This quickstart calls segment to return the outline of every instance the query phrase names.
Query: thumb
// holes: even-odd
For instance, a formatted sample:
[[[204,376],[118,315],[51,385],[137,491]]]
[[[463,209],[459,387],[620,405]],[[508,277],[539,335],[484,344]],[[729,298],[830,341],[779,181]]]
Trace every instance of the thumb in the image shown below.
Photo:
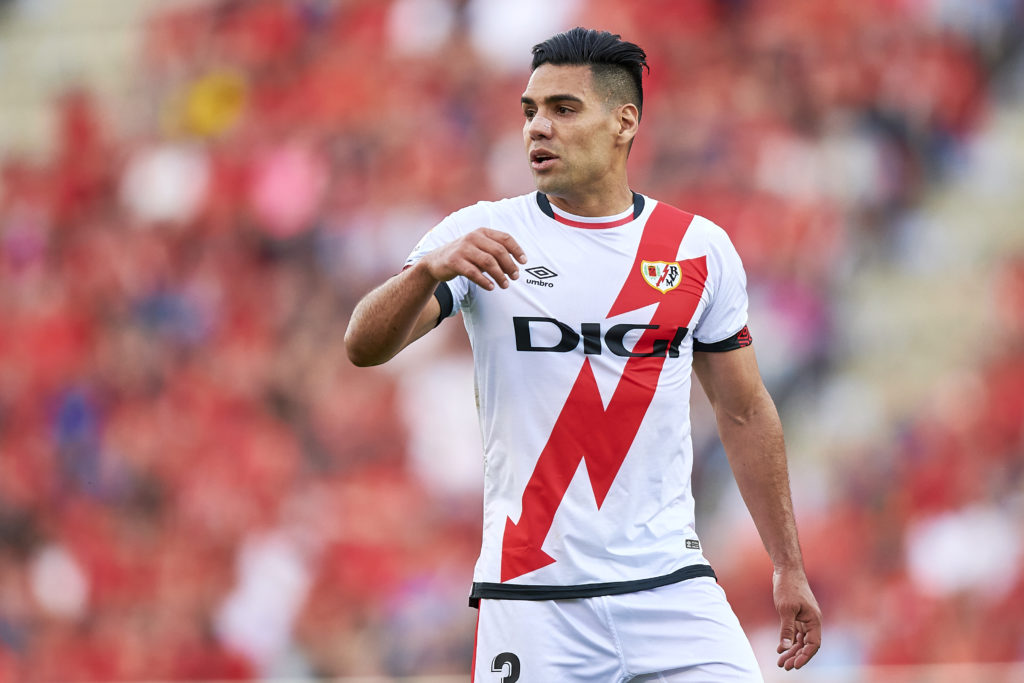
[[[792,647],[794,643],[795,633],[795,621],[793,617],[787,615],[782,618],[781,625],[780,641],[777,652],[781,654]]]

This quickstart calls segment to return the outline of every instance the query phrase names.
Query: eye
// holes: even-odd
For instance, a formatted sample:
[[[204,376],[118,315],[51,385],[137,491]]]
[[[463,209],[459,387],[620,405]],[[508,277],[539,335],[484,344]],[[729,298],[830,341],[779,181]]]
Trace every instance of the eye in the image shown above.
[[[535,111],[531,109],[524,109],[523,113],[524,113],[525,118],[528,120],[532,120],[532,119],[535,115]]]
[[[557,114],[564,115],[568,114],[573,113],[574,110],[567,106],[562,105],[557,108]]]

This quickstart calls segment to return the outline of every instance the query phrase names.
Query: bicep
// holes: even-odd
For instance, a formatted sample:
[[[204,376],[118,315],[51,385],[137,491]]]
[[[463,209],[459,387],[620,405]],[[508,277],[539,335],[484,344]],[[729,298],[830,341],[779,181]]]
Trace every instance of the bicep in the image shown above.
[[[734,350],[722,352],[695,352],[693,356],[693,369],[716,412],[723,410],[730,415],[740,415],[748,411],[759,399],[764,397],[766,393],[759,371],[753,346],[749,345]]]

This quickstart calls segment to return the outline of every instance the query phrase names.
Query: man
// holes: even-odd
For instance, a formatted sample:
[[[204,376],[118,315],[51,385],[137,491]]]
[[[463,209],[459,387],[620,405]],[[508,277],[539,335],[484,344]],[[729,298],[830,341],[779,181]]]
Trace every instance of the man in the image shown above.
[[[761,681],[751,647],[699,547],[690,486],[692,457],[688,419],[691,364],[710,399],[737,483],[774,565],[774,599],[782,621],[778,665],[787,669],[803,667],[820,646],[820,612],[806,580],[793,514],[782,433],[776,409],[761,380],[746,324],[745,273],[727,235],[711,222],[630,191],[625,164],[641,118],[644,50],[609,33],[576,28],[534,46],[533,72],[523,95],[524,142],[538,192],[461,209],[437,225],[415,248],[404,271],[367,295],[356,307],[344,340],[350,359],[359,366],[383,363],[459,309],[472,342],[485,463],[483,543],[470,600],[480,608],[473,681],[536,682],[595,681]]]

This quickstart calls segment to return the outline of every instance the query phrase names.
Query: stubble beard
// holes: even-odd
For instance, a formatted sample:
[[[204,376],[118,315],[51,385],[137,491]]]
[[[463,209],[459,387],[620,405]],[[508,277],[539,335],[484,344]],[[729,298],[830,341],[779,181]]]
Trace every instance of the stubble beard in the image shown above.
[[[534,183],[537,190],[547,195],[560,196],[565,193],[566,187],[569,183],[563,178],[559,179],[556,175],[549,173],[538,173],[534,172]]]

